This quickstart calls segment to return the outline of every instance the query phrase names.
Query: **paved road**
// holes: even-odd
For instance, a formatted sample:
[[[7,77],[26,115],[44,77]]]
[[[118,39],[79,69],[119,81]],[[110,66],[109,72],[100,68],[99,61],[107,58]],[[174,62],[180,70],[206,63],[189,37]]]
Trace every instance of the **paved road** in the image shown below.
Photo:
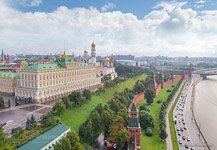
[[[0,112],[0,124],[2,124],[6,123],[6,125],[4,125],[4,130],[9,136],[10,134],[12,129],[20,126],[21,127],[25,128],[27,117],[31,117],[31,115],[35,115],[34,116],[37,122],[38,121],[39,121],[41,116],[44,115],[42,114],[48,112],[43,110],[47,110],[51,109],[52,106],[41,104],[29,104],[25,105],[19,106],[8,108],[10,109],[5,109],[1,111]]]
[[[175,102],[176,99],[178,95],[181,90],[184,83],[183,81],[179,88],[175,95],[174,94],[173,98],[169,104],[167,109],[166,116],[166,130],[168,134],[168,137],[166,138],[167,150],[173,150],[171,138],[170,128],[169,117],[169,111],[170,111],[172,107]]]
[[[207,150],[206,145],[203,141],[202,137],[199,133],[199,131],[194,121],[192,113],[192,101],[193,85],[196,81],[198,79],[194,77],[190,80],[192,81],[188,81],[182,92],[182,93],[174,110],[173,114],[173,118],[176,125],[175,124],[176,130],[178,132],[176,132],[179,144],[179,149],[182,150],[186,149],[203,150]]]

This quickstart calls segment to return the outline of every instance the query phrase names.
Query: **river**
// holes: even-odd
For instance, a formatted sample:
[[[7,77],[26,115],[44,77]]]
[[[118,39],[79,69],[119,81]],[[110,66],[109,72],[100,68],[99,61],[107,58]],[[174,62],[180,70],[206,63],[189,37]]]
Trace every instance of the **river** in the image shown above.
[[[197,84],[195,88],[196,92],[195,99],[195,116],[198,124],[205,138],[209,145],[211,145],[210,149],[217,149],[217,76],[211,76],[206,79],[208,80],[202,80]]]

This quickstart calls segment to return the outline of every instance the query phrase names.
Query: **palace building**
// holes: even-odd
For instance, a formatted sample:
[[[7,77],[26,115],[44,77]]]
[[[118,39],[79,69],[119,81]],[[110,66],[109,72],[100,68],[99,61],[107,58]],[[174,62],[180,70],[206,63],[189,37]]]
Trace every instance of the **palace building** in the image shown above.
[[[39,103],[48,101],[53,99],[58,98],[71,93],[73,91],[81,91],[85,89],[92,89],[99,88],[101,85],[102,71],[102,67],[96,65],[95,44],[94,41],[91,45],[92,49],[91,58],[91,63],[86,63],[78,61],[74,61],[74,58],[69,58],[67,54],[65,53],[58,58],[52,63],[45,63],[39,62],[34,64],[30,64],[23,67],[19,71],[15,73],[9,72],[0,72],[0,92],[6,94],[15,95],[16,99],[21,99],[31,98],[35,102]]]

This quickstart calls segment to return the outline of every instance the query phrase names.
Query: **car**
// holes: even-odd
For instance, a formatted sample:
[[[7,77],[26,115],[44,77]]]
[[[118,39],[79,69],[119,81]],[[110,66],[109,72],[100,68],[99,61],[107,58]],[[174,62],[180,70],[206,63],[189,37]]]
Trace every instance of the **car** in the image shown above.
[[[179,122],[180,123],[181,123],[180,119]]]
[[[181,136],[181,134],[182,133],[178,132],[178,136]]]
[[[182,121],[184,121],[184,118],[182,118]]]
[[[180,128],[180,131],[183,132],[183,128]]]
[[[183,125],[185,125],[185,122],[183,122]]]
[[[187,141],[189,142],[190,141],[190,137],[187,137]]]
[[[188,149],[188,145],[186,144],[185,143],[185,148]]]
[[[177,118],[176,114],[175,117],[176,118]]]
[[[191,147],[190,150],[195,150],[195,148]]]
[[[183,134],[182,139],[185,140],[185,136]]]
[[[177,126],[177,131],[181,131],[180,130]]]
[[[182,140],[180,138],[179,142],[180,146],[182,144]]]
[[[187,130],[187,127],[186,126],[182,127],[185,129],[183,130]]]

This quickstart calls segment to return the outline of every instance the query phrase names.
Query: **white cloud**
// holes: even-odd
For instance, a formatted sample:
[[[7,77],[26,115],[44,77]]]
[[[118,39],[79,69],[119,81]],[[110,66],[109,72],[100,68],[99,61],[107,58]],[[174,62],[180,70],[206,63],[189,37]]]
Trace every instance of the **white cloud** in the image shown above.
[[[116,5],[115,4],[110,2],[106,2],[105,5],[102,6],[101,11],[102,12],[106,12],[114,8],[115,8]]]
[[[64,45],[64,40],[66,46],[67,52],[71,54],[73,51],[77,54],[82,54],[84,49],[88,48],[90,52],[90,44],[94,38],[97,43],[97,55],[118,54],[133,54],[138,56],[147,55],[159,55],[178,56],[182,55],[197,56],[216,56],[217,48],[217,11],[204,11],[200,12],[189,8],[185,9],[181,7],[187,3],[168,3],[158,4],[157,8],[146,15],[143,19],[139,19],[134,15],[130,13],[123,13],[118,11],[108,12],[102,12],[94,8],[84,9],[86,8],[80,8],[70,9],[64,6],[58,8],[54,12],[48,13],[40,12],[30,13],[26,13],[13,9],[6,5],[5,1],[0,1],[0,48],[1,48],[10,53],[21,53],[21,52],[38,54],[39,53],[57,53],[62,52]]]
[[[20,4],[25,7],[34,7],[38,6],[42,4],[42,0],[17,0],[19,4]]]
[[[199,4],[203,4],[207,2],[204,0],[197,0],[196,3]]]

